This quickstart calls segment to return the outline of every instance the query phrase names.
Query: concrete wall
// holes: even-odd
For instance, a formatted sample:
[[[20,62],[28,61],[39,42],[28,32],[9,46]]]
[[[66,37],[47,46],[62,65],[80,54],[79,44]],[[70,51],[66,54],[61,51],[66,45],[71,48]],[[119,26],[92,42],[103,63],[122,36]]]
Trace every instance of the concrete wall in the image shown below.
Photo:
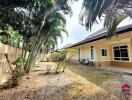
[[[9,73],[7,73],[11,71],[10,70],[8,64],[4,55],[4,53],[8,54],[9,59],[11,63],[15,61],[21,54],[22,50],[17,48],[16,48],[3,44],[0,43],[0,84],[4,82],[4,80],[5,82],[7,78]]]

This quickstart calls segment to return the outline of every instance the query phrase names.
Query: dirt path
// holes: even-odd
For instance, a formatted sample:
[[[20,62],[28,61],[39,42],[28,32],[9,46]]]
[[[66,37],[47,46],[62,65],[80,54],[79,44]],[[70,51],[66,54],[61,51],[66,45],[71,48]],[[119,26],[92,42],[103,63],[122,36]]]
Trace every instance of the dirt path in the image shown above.
[[[54,66],[54,63],[41,63],[40,62],[39,67],[32,68],[34,69],[27,75],[23,77],[23,80],[18,87],[11,89],[2,91],[0,94],[0,100],[117,100],[116,97],[109,96],[107,92],[95,84],[88,81],[82,77],[77,75],[74,73],[68,70],[67,70],[63,73],[62,73],[55,75],[56,74],[45,75],[46,65],[48,64],[52,64],[50,65]]]

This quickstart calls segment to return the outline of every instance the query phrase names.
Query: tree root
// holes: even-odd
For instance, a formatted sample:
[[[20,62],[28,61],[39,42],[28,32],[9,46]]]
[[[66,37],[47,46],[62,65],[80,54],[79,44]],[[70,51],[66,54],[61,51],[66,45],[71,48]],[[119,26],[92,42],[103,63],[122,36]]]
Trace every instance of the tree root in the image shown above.
[[[15,79],[8,79],[6,82],[0,85],[0,89],[8,89],[13,88],[17,86],[18,86],[18,82],[21,80]]]

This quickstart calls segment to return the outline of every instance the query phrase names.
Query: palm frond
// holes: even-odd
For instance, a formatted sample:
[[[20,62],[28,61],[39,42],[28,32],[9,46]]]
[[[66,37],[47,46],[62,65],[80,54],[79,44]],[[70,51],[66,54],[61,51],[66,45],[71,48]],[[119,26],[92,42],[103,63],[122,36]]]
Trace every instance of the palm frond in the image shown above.
[[[105,21],[104,26],[108,29],[108,33],[112,32],[111,34],[115,33],[116,29],[120,22],[124,20],[128,16],[132,18],[132,0],[84,0],[83,2],[82,9],[80,15],[80,23],[86,26],[86,29],[91,29],[92,26],[96,21],[98,17],[99,19],[103,16],[105,16]]]
[[[120,16],[116,16],[114,17],[110,16],[105,19],[104,28],[105,26],[108,30],[108,38],[111,38],[115,33],[116,35],[116,29],[119,24],[126,18],[129,16],[125,15],[122,15]]]

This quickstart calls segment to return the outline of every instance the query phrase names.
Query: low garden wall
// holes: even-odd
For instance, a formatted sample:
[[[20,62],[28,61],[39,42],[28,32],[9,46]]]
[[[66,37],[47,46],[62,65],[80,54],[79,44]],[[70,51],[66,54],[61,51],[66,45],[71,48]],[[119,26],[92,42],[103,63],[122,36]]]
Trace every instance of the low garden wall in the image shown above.
[[[0,84],[4,82],[4,80],[5,82],[8,76],[9,76],[9,72],[10,72],[9,66],[4,55],[4,53],[8,54],[9,59],[11,63],[13,62],[21,55],[22,51],[21,49],[15,48],[4,44],[0,43]]]

